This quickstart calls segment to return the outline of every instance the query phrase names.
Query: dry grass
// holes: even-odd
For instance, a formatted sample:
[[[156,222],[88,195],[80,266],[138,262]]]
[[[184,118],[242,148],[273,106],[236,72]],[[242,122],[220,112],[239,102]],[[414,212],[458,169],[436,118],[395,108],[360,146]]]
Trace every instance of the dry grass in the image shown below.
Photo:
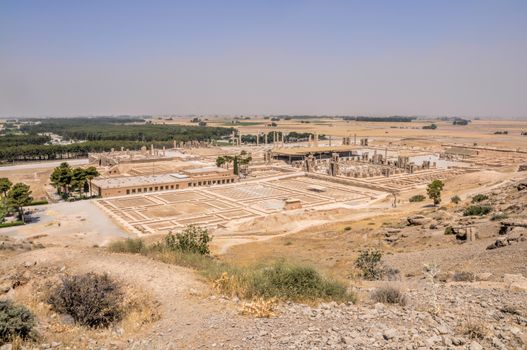
[[[145,325],[159,320],[161,316],[159,312],[159,303],[154,299],[152,295],[144,291],[130,285],[125,285],[123,289],[125,296],[123,303],[123,308],[125,315],[120,324],[126,333],[133,333],[139,330]]]
[[[244,302],[240,311],[241,315],[248,315],[259,318],[266,318],[275,317],[276,315],[275,309],[278,303],[276,298],[267,299],[261,298],[257,298],[248,302]]]
[[[461,324],[460,329],[461,333],[471,339],[477,339],[481,340],[487,337],[489,331],[485,323],[481,320],[469,318],[467,319]]]

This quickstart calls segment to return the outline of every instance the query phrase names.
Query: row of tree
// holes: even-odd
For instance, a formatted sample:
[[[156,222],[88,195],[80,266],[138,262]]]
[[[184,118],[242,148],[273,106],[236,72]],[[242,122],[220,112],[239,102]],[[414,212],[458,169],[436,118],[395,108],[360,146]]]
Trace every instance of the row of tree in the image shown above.
[[[39,160],[71,159],[80,158],[86,158],[90,152],[105,152],[122,147],[132,150],[138,150],[143,146],[149,147],[151,143],[157,148],[168,147],[172,147],[173,142],[149,142],[127,141],[89,141],[63,145],[29,145],[6,147],[0,147],[0,162],[26,161]]]
[[[155,141],[188,141],[193,140],[204,141],[218,139],[227,137],[233,132],[233,128],[178,125],[167,125],[144,123],[141,119],[139,123],[133,119],[120,120],[116,121],[110,118],[53,118],[51,119],[43,119],[37,124],[23,126],[21,130],[28,133],[53,133],[61,136],[67,140],[77,140],[90,141],[111,140],[134,141],[150,142]]]
[[[290,132],[286,134],[284,132],[284,142],[292,142],[307,141],[311,135],[313,138],[314,134],[312,133],[306,133]],[[256,144],[257,140],[256,141],[257,135],[242,135],[241,138],[242,143],[249,143]],[[265,137],[267,138],[267,143],[273,143],[273,133],[269,132]],[[282,138],[282,131],[276,131],[278,139],[277,140]],[[327,137],[324,135],[319,135],[320,139],[324,139]],[[262,136],[260,136],[260,143],[265,143],[265,140],[262,141]]]
[[[81,198],[83,194],[89,191],[91,198],[92,194],[92,186],[91,181],[96,177],[100,175],[96,168],[92,166],[87,168],[80,168],[82,167],[72,168],[66,161],[57,166],[53,171],[50,177],[50,181],[57,190],[57,193],[64,198],[68,198],[72,193],[73,195],[76,191]]]
[[[11,212],[15,212],[20,221],[24,221],[24,207],[30,205],[33,201],[32,193],[29,186],[23,183],[17,183],[13,185],[11,181],[7,178],[0,178],[0,223],[4,222],[7,215]]]
[[[52,140],[49,136],[33,134],[21,135],[12,135],[8,134],[0,136],[0,149],[7,147],[11,147],[27,145],[43,145]]]

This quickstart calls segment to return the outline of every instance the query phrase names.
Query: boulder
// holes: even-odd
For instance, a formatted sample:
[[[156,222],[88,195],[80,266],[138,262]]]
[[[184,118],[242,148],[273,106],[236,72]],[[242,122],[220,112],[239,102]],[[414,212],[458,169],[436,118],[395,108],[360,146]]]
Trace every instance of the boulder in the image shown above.
[[[490,250],[507,246],[509,243],[506,237],[503,237],[498,239],[493,243],[486,247],[486,249],[489,250]]]
[[[407,217],[407,219],[408,225],[413,226],[419,226],[424,225],[429,222],[430,222],[430,219],[426,218],[425,217],[420,215],[416,215],[416,216]]]
[[[489,281],[493,274],[488,272],[483,272],[485,273],[479,273],[475,275],[475,280],[478,281]]]
[[[519,183],[518,184],[516,187],[518,191],[522,191],[527,189],[527,181],[523,181]]]
[[[504,277],[504,281],[510,289],[517,291],[527,291],[527,278],[520,274],[505,274]]]
[[[514,242],[523,241],[527,236],[527,228],[521,227],[513,227],[509,232],[506,237],[509,242]]]

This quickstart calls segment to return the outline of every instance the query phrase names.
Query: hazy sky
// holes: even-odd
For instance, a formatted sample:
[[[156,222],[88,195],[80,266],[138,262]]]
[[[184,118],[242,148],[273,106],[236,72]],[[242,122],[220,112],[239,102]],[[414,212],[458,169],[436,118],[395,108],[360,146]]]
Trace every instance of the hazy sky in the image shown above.
[[[527,0],[466,1],[462,0],[310,1],[280,0],[201,1],[67,0],[0,0],[0,116],[52,115],[153,114],[362,114],[447,115],[527,117]]]

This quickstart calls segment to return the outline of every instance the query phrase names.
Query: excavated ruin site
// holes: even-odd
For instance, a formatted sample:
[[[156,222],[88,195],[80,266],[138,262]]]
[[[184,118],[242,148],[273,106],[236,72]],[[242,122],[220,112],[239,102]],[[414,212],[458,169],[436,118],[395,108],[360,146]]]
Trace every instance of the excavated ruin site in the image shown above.
[[[282,121],[271,127],[264,118],[254,118],[251,125],[240,125],[225,143],[187,141],[166,148],[146,147],[136,151],[124,149],[92,154],[81,166],[95,166],[101,175],[91,181],[96,199],[58,203],[54,188],[46,181],[54,166],[3,168],[16,179],[28,179],[35,193],[48,195],[50,204],[29,208],[34,223],[1,229],[1,292],[28,307],[39,317],[39,340],[24,343],[20,349],[450,349],[527,349],[527,137],[520,134],[527,124],[519,121],[473,121],[467,128],[439,120],[435,131],[421,129],[430,122],[417,120],[409,123],[363,123],[321,118],[318,122]],[[47,307],[48,286],[67,276],[90,272],[106,274],[123,283],[136,311],[108,329],[85,329]],[[221,288],[230,283],[234,291],[246,285],[232,275],[263,266],[262,272],[281,261],[312,268],[326,278],[338,281],[353,298],[343,302],[331,296],[305,300],[253,296]],[[167,251],[148,251],[143,247],[162,245],[169,233],[180,233],[191,225],[206,229],[212,238],[208,263],[168,255]],[[380,255],[378,275],[368,279],[356,262],[365,251],[377,251]],[[441,200],[435,206],[426,189],[434,180],[442,180]],[[209,117],[209,125],[223,126],[224,119]],[[155,123],[182,123],[186,120],[151,120]],[[116,252],[115,241],[131,245]],[[291,139],[292,132],[304,133],[302,138]],[[495,134],[495,130],[509,130],[509,135]],[[294,288],[305,282],[295,280]],[[379,297],[381,292],[396,294]]]

